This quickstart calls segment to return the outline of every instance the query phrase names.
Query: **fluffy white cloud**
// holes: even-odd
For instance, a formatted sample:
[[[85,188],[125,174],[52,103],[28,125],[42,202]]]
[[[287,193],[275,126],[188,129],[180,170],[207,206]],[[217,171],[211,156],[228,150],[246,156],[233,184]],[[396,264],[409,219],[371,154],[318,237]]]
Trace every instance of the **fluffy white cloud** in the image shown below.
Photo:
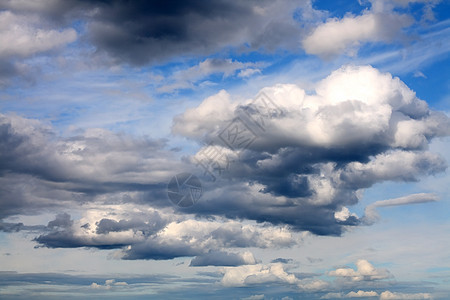
[[[328,286],[328,283],[324,281],[315,279],[312,280],[308,279],[299,279],[293,274],[288,273],[285,271],[282,263],[272,263],[274,264],[264,265],[260,264],[256,265],[224,268],[224,275],[221,281],[221,284],[228,287],[239,287],[263,284],[285,283],[284,284],[294,285],[303,290],[314,291],[322,289]]]
[[[376,143],[384,146],[411,149],[422,147],[433,136],[449,135],[449,120],[445,115],[430,111],[426,103],[418,98],[399,78],[393,78],[389,73],[382,73],[369,66],[345,66],[335,71],[316,85],[316,94],[308,95],[298,86],[281,84],[261,90],[272,101],[267,103],[266,109],[278,109],[280,113],[276,115],[266,116],[264,131],[253,144],[252,148],[284,147],[292,145],[304,146],[347,147],[354,146],[354,143]],[[258,96],[255,100],[233,101],[226,91],[221,92],[204,100],[199,106],[188,110],[174,119],[173,132],[194,138],[201,138],[206,135],[211,140],[235,117],[240,115],[242,107],[247,108],[255,105],[260,107],[259,113],[262,109]]]
[[[341,211],[339,211],[335,212],[334,216],[336,220],[341,221],[346,221],[350,216],[357,217],[357,215],[353,213],[350,213],[349,209],[346,207],[342,207]]]
[[[107,280],[106,280],[104,285],[93,282],[90,286],[93,289],[104,289],[108,290],[114,287],[121,286],[126,286],[128,285],[127,282],[116,282],[115,279],[109,279]]]
[[[374,291],[364,291],[360,290],[356,292],[352,291],[346,294],[346,297],[349,298],[369,297],[373,297],[378,296],[378,293]]]
[[[392,277],[388,270],[384,269],[378,269],[374,267],[371,263],[363,259],[359,259],[356,263],[357,269],[347,268],[339,268],[335,270],[328,272],[328,275],[340,278],[344,278],[356,282],[366,280],[377,280],[386,279]]]
[[[361,196],[361,190],[382,181],[416,181],[422,176],[445,171],[446,163],[442,157],[426,150],[432,138],[450,135],[450,121],[446,114],[430,110],[426,102],[417,98],[414,92],[399,79],[388,73],[383,73],[370,66],[344,66],[316,84],[315,92],[307,93],[297,85],[280,84],[262,89],[255,99],[234,99],[225,90],[206,99],[199,105],[176,117],[173,124],[173,132],[196,140],[205,145],[190,159],[193,164],[208,160],[205,153],[219,154],[228,159],[216,162],[220,167],[211,166],[211,173],[231,166],[225,175],[242,181],[241,185],[235,180],[228,189],[216,188],[213,194],[217,206],[200,209],[212,213],[230,207],[229,195],[236,189],[235,197],[239,198],[237,190],[247,196],[236,204],[232,211],[239,212],[239,216],[250,215],[257,220],[285,220],[291,214],[284,209],[284,205],[292,205],[292,218],[287,222],[323,235],[323,228],[317,229],[323,224],[355,225],[360,223],[357,217],[345,211],[345,207],[357,203]],[[245,146],[231,144],[240,130],[248,134],[240,136],[242,141],[253,141]],[[312,216],[311,210],[332,205],[334,210]],[[313,218],[315,225],[305,227],[300,219]],[[274,201],[280,205],[275,208],[271,205]],[[229,215],[229,211],[223,213]]]

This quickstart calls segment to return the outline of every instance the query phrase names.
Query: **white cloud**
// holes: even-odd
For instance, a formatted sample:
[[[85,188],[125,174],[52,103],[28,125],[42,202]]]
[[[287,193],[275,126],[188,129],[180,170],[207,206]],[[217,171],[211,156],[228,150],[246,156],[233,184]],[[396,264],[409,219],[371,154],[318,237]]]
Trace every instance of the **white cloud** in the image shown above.
[[[418,70],[416,70],[415,72],[414,70],[413,76],[417,78],[422,78],[426,79],[427,77],[424,73]]]
[[[420,193],[418,194],[413,194],[406,196],[387,200],[377,201],[366,207],[365,211],[365,215],[362,219],[363,222],[367,224],[371,224],[379,219],[378,213],[376,212],[376,208],[381,207],[396,206],[414,204],[432,202],[440,200],[437,195],[429,193]]]
[[[157,89],[158,92],[163,93],[168,93],[180,89],[190,89],[195,88],[196,85],[201,86],[207,77],[214,74],[222,74],[223,78],[234,76],[243,77],[248,77],[261,72],[258,67],[264,66],[260,63],[250,63],[248,62],[244,63],[230,59],[216,59],[208,58],[198,64],[187,69],[177,71],[171,76],[161,85]]]
[[[0,13],[0,57],[27,57],[61,47],[76,40],[77,34],[75,30],[71,28],[60,31],[54,29],[38,28],[40,21],[34,17],[16,15],[8,11],[4,11]]]
[[[384,269],[378,269],[374,267],[371,263],[363,259],[359,259],[356,263],[357,270],[350,268],[339,268],[333,271],[328,272],[328,275],[349,280],[354,282],[365,281],[370,280],[370,281],[374,280],[378,280],[385,279],[392,277],[388,270]]]
[[[104,289],[108,290],[116,286],[126,286],[128,285],[127,282],[116,282],[115,279],[110,279],[106,280],[104,285],[93,282],[90,286],[93,289]]]
[[[378,296],[378,293],[374,291],[364,291],[360,290],[356,292],[352,291],[346,294],[345,297],[350,298],[368,297],[373,297]]]
[[[322,296],[320,299],[338,299],[343,297],[343,294],[339,292],[332,292],[328,293]]]
[[[399,34],[401,29],[412,24],[412,18],[406,15],[374,13],[367,13],[360,16],[349,16],[342,19],[330,19],[325,23],[319,26],[308,36],[302,42],[304,48],[307,53],[321,56],[328,57],[342,53],[346,53],[350,55],[354,55],[360,44],[366,42],[392,41]]]
[[[342,207],[341,211],[339,211],[335,212],[334,216],[336,220],[340,221],[344,221],[348,219],[350,216],[357,217],[357,215],[353,213],[350,213],[349,209],[346,207]]]
[[[328,286],[328,283],[324,281],[315,279],[300,279],[295,276],[295,274],[290,274],[285,271],[282,263],[272,263],[274,264],[264,265],[260,264],[226,268],[224,268],[224,275],[221,281],[221,284],[228,287],[239,287],[263,284],[268,284],[281,283],[293,285],[302,290],[313,291],[320,290]]]
[[[244,78],[249,77],[255,74],[260,74],[261,72],[261,70],[256,68],[249,68],[241,70],[240,70],[238,74],[238,77],[240,77]]]
[[[380,294],[380,300],[386,300],[393,299],[397,300],[406,299],[432,299],[432,298],[431,294],[427,293],[401,293],[395,292],[385,291]]]
[[[264,294],[260,294],[256,295],[252,295],[248,297],[242,298],[240,299],[243,300],[261,300],[265,299],[265,298]]]
[[[375,297],[379,296],[377,292],[373,291],[367,291],[359,290],[356,292],[352,291],[346,294],[345,294],[341,292],[332,292],[328,293],[321,297],[321,299],[331,299],[350,298],[360,298]]]
[[[253,147],[269,146],[274,147],[283,147],[291,145],[307,146],[342,146],[357,143],[367,143],[376,139],[381,143],[389,147],[410,148],[423,147],[425,142],[432,136],[442,136],[450,133],[448,118],[439,113],[430,112],[426,103],[418,98],[403,82],[387,73],[382,73],[369,66],[343,66],[316,84],[316,95],[306,95],[305,91],[296,85],[281,84],[261,89],[281,110],[283,114],[271,118],[266,125],[264,134],[259,136]],[[199,106],[188,110],[174,119],[173,132],[194,138],[212,137],[238,114],[237,107],[251,105],[252,99],[233,101],[229,93],[223,91],[204,100]]]

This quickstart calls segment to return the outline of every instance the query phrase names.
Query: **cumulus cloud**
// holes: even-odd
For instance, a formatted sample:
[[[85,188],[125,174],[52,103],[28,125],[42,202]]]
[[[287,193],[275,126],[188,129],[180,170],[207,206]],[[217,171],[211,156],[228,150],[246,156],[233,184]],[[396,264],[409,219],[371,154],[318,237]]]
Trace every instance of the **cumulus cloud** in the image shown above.
[[[395,292],[385,291],[380,294],[380,300],[395,299],[432,299],[432,296],[428,293],[401,293]]]
[[[352,298],[369,297],[373,297],[378,296],[378,293],[374,291],[364,291],[360,290],[356,292],[352,291],[347,294],[346,295],[347,298]]]
[[[371,263],[363,259],[359,259],[356,263],[357,270],[348,267],[342,268],[338,268],[335,270],[328,272],[328,275],[347,280],[354,282],[363,281],[381,280],[384,279],[391,278],[392,276],[388,270],[384,269],[378,269],[374,267]]]
[[[299,279],[293,274],[288,273],[285,271],[282,263],[273,263],[275,264],[264,265],[263,264],[224,268],[224,277],[221,280],[221,284],[228,287],[239,287],[256,285],[281,284],[286,284],[295,286],[301,290],[312,291],[323,289],[328,286],[328,283],[324,281],[316,279]]]
[[[105,284],[98,284],[94,282],[89,286],[93,289],[104,289],[108,290],[114,287],[121,286],[126,286],[128,285],[127,282],[118,282],[114,279],[109,279],[105,281]]]
[[[421,176],[433,174],[446,170],[446,162],[441,156],[427,151],[428,143],[434,138],[449,135],[450,121],[446,114],[429,109],[426,102],[420,99],[399,79],[368,66],[344,66],[316,84],[315,93],[307,93],[297,85],[281,84],[263,89],[255,99],[235,100],[225,90],[206,99],[199,105],[174,118],[173,132],[193,139],[204,145],[190,160],[194,164],[200,162],[209,163],[206,153],[219,155],[226,158],[221,169],[217,165],[223,161],[217,161],[206,170],[218,177],[229,178],[230,182],[221,182],[222,186],[214,186],[214,205],[206,201],[198,204],[194,209],[201,214],[218,214],[291,225],[298,230],[307,230],[316,234],[339,235],[345,226],[360,225],[359,217],[346,211],[345,207],[358,203],[361,190],[383,181],[418,181]],[[237,137],[236,132],[245,132],[239,139],[252,142],[233,145],[233,137]]]

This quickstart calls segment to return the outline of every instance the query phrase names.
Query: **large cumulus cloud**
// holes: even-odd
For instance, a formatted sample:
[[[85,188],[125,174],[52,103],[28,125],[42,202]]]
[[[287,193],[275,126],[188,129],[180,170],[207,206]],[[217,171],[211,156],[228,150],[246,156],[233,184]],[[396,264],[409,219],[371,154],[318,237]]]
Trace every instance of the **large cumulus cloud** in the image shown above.
[[[434,111],[399,79],[368,66],[343,66],[317,84],[314,93],[308,94],[296,85],[278,85],[264,89],[255,100],[233,101],[230,95],[224,91],[206,99],[198,106],[174,118],[173,132],[196,140],[206,145],[193,157],[192,162],[201,161],[204,154],[219,150],[234,159],[227,171],[216,176],[232,180],[210,185],[213,192],[205,194],[215,201],[202,201],[195,209],[201,214],[214,213],[234,217],[288,224],[299,230],[306,230],[319,234],[341,234],[344,225],[355,225],[359,223],[358,218],[350,214],[347,220],[335,219],[335,212],[340,211],[343,207],[357,203],[362,190],[382,181],[416,181],[422,176],[444,171],[447,163],[438,155],[427,151],[428,144],[434,138],[449,135],[450,119],[443,113]],[[244,146],[232,147],[222,137],[236,120],[246,124],[254,134],[254,142]],[[261,102],[261,97],[267,97],[270,101]]]

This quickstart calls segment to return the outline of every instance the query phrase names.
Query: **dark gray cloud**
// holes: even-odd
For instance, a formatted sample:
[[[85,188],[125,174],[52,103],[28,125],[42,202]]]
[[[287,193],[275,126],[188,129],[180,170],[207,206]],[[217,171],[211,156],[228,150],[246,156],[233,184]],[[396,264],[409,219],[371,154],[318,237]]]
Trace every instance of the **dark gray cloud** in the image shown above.
[[[55,220],[50,221],[47,226],[49,229],[60,228],[68,228],[72,226],[73,225],[73,221],[71,219],[70,215],[66,213],[64,213],[56,215]]]
[[[132,230],[141,231],[145,235],[150,235],[155,233],[164,228],[167,223],[158,213],[155,212],[151,213],[147,213],[144,220],[143,218],[128,220],[121,220],[117,221],[110,219],[105,218],[100,220],[96,225],[96,234],[106,234],[110,232],[117,232],[126,231],[132,229]]]
[[[273,263],[281,263],[285,264],[292,263],[293,261],[293,259],[277,258],[275,259],[274,259],[270,262]]]
[[[110,194],[109,201],[121,203],[131,201],[160,206],[170,205],[166,198],[166,186],[168,181],[174,174],[174,170],[184,171],[188,169],[187,165],[180,162],[174,157],[174,152],[165,149],[166,140],[139,139],[103,130],[87,131],[77,136],[63,139],[56,136],[51,127],[35,120],[27,119],[14,115],[0,115],[0,186],[0,218],[18,214],[33,214],[40,209],[54,207],[56,211],[71,203],[81,204],[90,201],[100,195]],[[114,193],[127,191],[142,193],[142,197],[116,197]]]
[[[135,1],[132,5],[125,1],[100,1],[90,4],[98,10],[88,24],[89,35],[92,42],[100,50],[105,51],[110,55],[122,62],[128,62],[134,64],[142,64],[150,62],[159,62],[177,55],[207,55],[228,46],[238,47],[248,43],[251,49],[259,48],[274,49],[284,46],[291,46],[296,45],[299,38],[299,30],[292,17],[294,6],[292,1],[256,1],[234,2],[221,0],[207,1],[192,0],[187,1]]]
[[[142,0],[130,2],[122,0],[101,1],[63,0],[53,1],[51,6],[43,0],[32,4],[28,2],[6,2],[0,4],[0,8],[31,19],[38,17],[43,20],[32,25],[37,27],[56,28],[70,25],[75,20],[81,20],[87,24],[87,38],[101,52],[106,53],[118,63],[130,63],[136,65],[161,62],[180,55],[189,56],[208,55],[229,47],[253,50],[264,49],[271,51],[282,48],[299,49],[300,27],[293,17],[296,8],[306,5],[306,1],[300,3],[293,1],[256,1],[232,2],[223,0],[203,1],[195,0],[181,1],[146,1]],[[72,37],[66,41],[74,41]]]
[[[44,246],[50,248],[76,248],[83,247],[103,249],[110,249],[119,248],[139,242],[148,237],[152,237],[167,225],[168,220],[156,212],[148,212],[144,214],[135,213],[130,219],[115,220],[104,218],[94,224],[85,223],[81,226],[79,221],[75,223],[69,214],[65,213],[56,215],[55,219],[49,222],[43,233],[34,239],[40,246]],[[115,233],[120,233],[129,231],[129,235],[115,235]]]

